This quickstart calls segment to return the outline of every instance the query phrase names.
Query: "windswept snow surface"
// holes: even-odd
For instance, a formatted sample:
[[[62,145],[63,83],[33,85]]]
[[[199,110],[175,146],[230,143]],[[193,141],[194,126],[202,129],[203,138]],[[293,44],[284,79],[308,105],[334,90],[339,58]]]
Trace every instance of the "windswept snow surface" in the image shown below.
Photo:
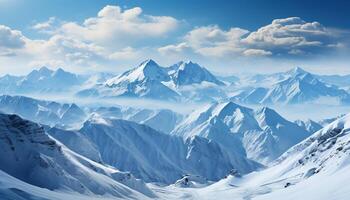
[[[244,200],[249,199],[263,200],[296,199],[319,200],[345,200],[349,199],[350,193],[350,187],[347,181],[350,177],[350,153],[350,115],[346,115],[327,126],[293,147],[281,156],[271,167],[264,170],[251,173],[242,177],[238,177],[230,176],[209,186],[200,188],[187,188],[172,186],[165,188],[154,188],[154,190],[159,190],[161,194],[168,190],[173,192],[168,192],[168,197],[174,199],[240,199]]]
[[[121,197],[146,196],[151,197],[155,196],[151,190],[140,180],[135,179],[131,174],[118,171],[114,168],[102,165],[73,152],[47,134],[41,126],[32,122],[22,119],[16,115],[10,115],[0,114],[0,170],[22,181],[37,187],[55,190],[78,193],[86,195],[103,195]]]

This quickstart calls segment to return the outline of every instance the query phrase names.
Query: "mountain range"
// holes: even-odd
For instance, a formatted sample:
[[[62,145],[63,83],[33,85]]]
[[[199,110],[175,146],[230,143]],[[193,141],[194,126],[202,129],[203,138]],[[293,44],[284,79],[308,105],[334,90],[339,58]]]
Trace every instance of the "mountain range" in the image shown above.
[[[320,80],[315,76],[310,73],[305,71],[298,67],[284,73],[280,73],[272,75],[264,76],[260,77],[261,79],[256,84],[257,86],[260,81],[262,86],[265,82],[269,82],[271,79],[276,81],[266,87],[254,87],[243,90],[239,93],[230,98],[233,100],[240,102],[252,104],[274,104],[278,103],[287,104],[300,104],[309,102],[316,101],[321,98],[335,98],[342,104],[346,104],[350,103],[350,96],[348,92],[334,85],[328,84]]]
[[[310,133],[296,124],[285,119],[272,109],[265,107],[254,110],[234,103],[230,102],[220,102],[212,104],[191,114],[178,125],[171,134],[181,136],[186,138],[196,136],[204,137],[217,142],[229,151],[235,149],[242,154],[246,154],[248,158],[259,162],[263,164],[267,164],[275,159],[292,146],[309,136]]]
[[[332,102],[336,101],[340,104],[345,105],[350,103],[350,95],[348,89],[348,77],[336,75],[319,75],[308,72],[299,67],[293,69],[288,71],[272,74],[261,74],[250,76],[216,76],[200,65],[191,61],[186,62],[182,61],[168,67],[162,67],[150,58],[136,67],[126,71],[117,76],[109,73],[99,73],[91,75],[79,75],[65,71],[60,68],[56,70],[51,70],[45,67],[35,70],[24,76],[20,76],[6,75],[0,78],[0,88],[4,94],[19,95],[35,95],[67,93],[72,97],[87,98],[119,98],[148,99],[178,102],[210,102],[228,99],[238,103],[249,104],[271,105],[278,104],[300,104],[318,102]]]

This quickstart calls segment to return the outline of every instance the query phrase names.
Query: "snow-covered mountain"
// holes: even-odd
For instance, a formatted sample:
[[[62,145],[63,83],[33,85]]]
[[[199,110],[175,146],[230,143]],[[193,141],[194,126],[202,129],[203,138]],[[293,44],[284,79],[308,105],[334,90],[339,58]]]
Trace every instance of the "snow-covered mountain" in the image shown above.
[[[247,154],[248,158],[266,164],[275,159],[290,147],[307,137],[309,134],[306,130],[291,122],[285,119],[273,110],[266,107],[255,110],[239,105],[229,101],[229,102],[214,103],[206,107],[191,114],[178,125],[172,133],[174,135],[178,135],[187,138],[194,136],[200,136],[215,141],[224,147],[227,151],[234,150],[242,155]]]
[[[230,175],[226,178],[205,188],[182,190],[182,192],[186,192],[185,196],[189,199],[193,198],[200,199],[228,199],[226,198],[241,199],[274,200],[283,198],[288,200],[299,199],[315,199],[319,200],[338,199],[345,200],[349,198],[350,192],[350,186],[346,182],[350,177],[349,151],[350,147],[350,116],[349,114],[330,124],[294,146],[285,153],[269,168],[240,177]]]
[[[323,82],[318,79],[313,75],[298,67],[293,69],[284,73],[285,74],[278,73],[270,77],[277,77],[277,82],[267,88],[261,87],[254,88],[247,91],[244,91],[230,98],[237,101],[246,103],[263,104],[272,104],[276,103],[291,104],[298,104],[308,102],[315,101],[321,98],[335,98],[341,103],[347,104],[350,103],[350,94],[336,86],[327,84]]]
[[[128,114],[124,113],[124,115],[123,119],[136,122],[138,123],[147,125],[152,128],[158,131],[169,134],[181,120],[182,120],[183,116],[168,109],[157,109],[153,110],[149,109],[138,109],[133,112]]]
[[[46,188],[50,190],[64,190],[71,193],[79,193],[87,195],[109,195],[117,197],[134,197],[139,196],[139,198],[155,197],[153,193],[142,181],[136,179],[129,173],[124,173],[119,171],[114,168],[105,166],[90,160],[80,155],[75,153],[45,133],[44,128],[32,122],[23,119],[16,115],[10,115],[0,114],[0,170],[17,179],[37,187]]]
[[[14,76],[6,75],[0,78],[0,88],[2,93],[11,94],[27,94],[48,93],[67,92],[72,90],[73,88],[78,86],[84,82],[85,80],[81,77],[73,73],[67,72],[60,68],[54,71],[49,69],[45,67],[43,67],[38,70],[34,70],[25,76]]]
[[[350,75],[315,75],[318,79],[322,81],[330,84],[335,85],[339,87],[348,87],[350,84]]]
[[[209,180],[219,180],[229,173],[230,170],[235,169],[244,174],[252,171],[258,168],[258,164],[239,154],[233,159],[230,158],[224,149],[214,142],[200,137],[192,137],[185,139],[167,134],[161,133],[147,126],[128,121],[105,119],[95,116],[86,122],[80,132],[95,144],[101,155],[102,161],[119,169],[132,172],[137,177],[148,182],[152,182],[173,183],[185,174],[199,175]]]
[[[137,97],[154,99],[171,100],[175,100],[180,98],[179,94],[163,84],[162,81],[168,81],[170,80],[166,72],[165,68],[161,67],[156,63],[152,60],[146,60],[137,67],[133,69],[127,71],[118,76],[115,77],[108,80],[103,84],[92,88],[81,91],[77,94],[80,96],[96,96],[119,97]]]
[[[224,93],[218,89],[213,88],[216,86],[222,86],[225,84],[220,81],[206,69],[193,62],[180,62],[169,67],[161,67],[154,60],[149,59],[141,63],[138,67],[134,68],[108,80],[103,84],[96,85],[93,87],[78,92],[77,95],[82,96],[117,97],[133,97],[153,99],[164,100],[173,100],[177,101],[183,98],[189,98],[195,95],[192,93],[188,94],[188,89],[184,88],[186,86],[193,86],[196,88],[201,88],[195,93],[199,96],[191,100],[209,100],[210,95],[224,97]],[[205,95],[203,94],[204,88],[209,88]],[[220,95],[216,95],[217,92]]]
[[[190,61],[186,62],[182,61],[178,63],[169,67],[171,69],[168,69],[168,73],[176,86],[190,85],[195,84],[200,84],[203,82],[209,82],[218,85],[226,85],[221,81],[219,80],[212,74],[206,69],[197,64]]]
[[[83,123],[87,118],[87,114],[80,108],[75,104],[61,104],[56,102],[50,101],[44,101],[31,98],[23,96],[14,96],[4,95],[0,97],[0,111],[6,113],[15,114],[19,115],[24,118],[30,119],[35,122],[43,124],[52,126],[56,125],[63,126],[72,126]]]
[[[312,134],[319,130],[323,128],[324,127],[320,124],[314,121],[309,119],[309,120],[304,121],[300,120],[296,120],[295,123],[302,128],[306,130],[311,134]]]

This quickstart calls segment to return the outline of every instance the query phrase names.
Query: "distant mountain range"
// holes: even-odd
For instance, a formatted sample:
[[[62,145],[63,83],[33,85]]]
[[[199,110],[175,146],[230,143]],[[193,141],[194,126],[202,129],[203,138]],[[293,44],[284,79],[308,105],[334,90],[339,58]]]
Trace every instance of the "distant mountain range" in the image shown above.
[[[298,67],[289,71],[272,75],[261,76],[256,80],[255,85],[259,85],[259,81],[263,85],[270,80],[274,80],[269,87],[255,87],[244,90],[232,97],[231,100],[251,104],[273,104],[277,103],[288,104],[300,104],[315,101],[321,98],[335,98],[342,104],[350,104],[350,94],[346,91],[334,85],[331,85],[321,81],[315,76],[309,73]]]
[[[45,67],[43,67],[38,70],[34,70],[26,76],[14,76],[6,75],[0,78],[0,88],[3,93],[8,94],[25,94],[52,93],[65,92],[70,91],[72,87],[81,85],[84,81],[82,77],[69,72],[67,72],[60,68],[55,71],[49,69]]]
[[[226,99],[234,101],[238,103],[270,105],[275,104],[300,104],[320,101],[325,102],[329,101],[333,103],[336,101],[340,104],[350,104],[350,97],[348,85],[349,81],[348,76],[342,76],[336,75],[332,76],[318,75],[310,73],[298,67],[288,71],[273,74],[238,77],[234,76],[223,77],[214,75],[205,68],[196,63],[189,61],[186,62],[182,61],[168,67],[163,67],[150,59],[143,62],[138,66],[121,74],[116,76],[108,73],[99,73],[92,75],[79,75],[67,72],[60,68],[54,71],[42,66],[39,70],[34,70],[26,76],[18,76],[6,75],[0,78],[0,88],[3,94],[19,95],[52,94],[64,93],[66,95],[70,96],[102,98],[129,98],[148,99],[179,102],[211,102]]]

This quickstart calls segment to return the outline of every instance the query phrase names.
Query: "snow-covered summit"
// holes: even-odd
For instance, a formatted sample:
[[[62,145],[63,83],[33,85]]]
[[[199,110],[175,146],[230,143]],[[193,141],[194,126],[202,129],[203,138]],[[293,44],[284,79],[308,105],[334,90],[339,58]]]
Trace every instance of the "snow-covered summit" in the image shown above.
[[[290,147],[307,137],[309,133],[298,125],[285,119],[272,109],[265,107],[255,110],[227,101],[229,102],[220,102],[214,103],[192,113],[177,126],[172,133],[187,138],[195,135],[207,138],[217,142],[230,150],[234,149],[242,154],[246,153],[248,157],[256,161],[266,164],[270,161],[274,160]]]
[[[203,82],[208,82],[213,83],[217,85],[225,85],[224,83],[220,81],[212,74],[206,69],[198,64],[191,61],[182,61],[170,67],[171,69],[169,74],[171,75],[172,79],[177,86],[196,84],[199,84]]]

